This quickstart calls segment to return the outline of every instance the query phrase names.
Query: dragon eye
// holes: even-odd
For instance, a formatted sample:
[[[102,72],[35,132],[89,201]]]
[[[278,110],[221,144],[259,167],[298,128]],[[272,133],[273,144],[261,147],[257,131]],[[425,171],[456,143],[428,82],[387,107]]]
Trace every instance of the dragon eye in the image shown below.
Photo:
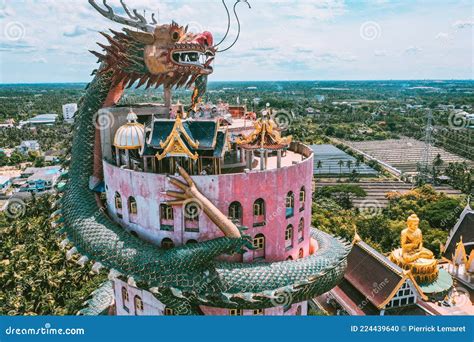
[[[179,33],[176,31],[175,30],[172,34],[172,39],[175,41],[177,41],[180,37]]]

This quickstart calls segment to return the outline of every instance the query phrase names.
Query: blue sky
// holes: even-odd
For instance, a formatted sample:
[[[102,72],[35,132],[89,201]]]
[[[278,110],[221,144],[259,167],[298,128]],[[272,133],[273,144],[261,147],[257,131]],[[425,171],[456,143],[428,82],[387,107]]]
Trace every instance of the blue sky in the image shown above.
[[[330,0],[250,0],[253,9],[248,10],[245,5],[238,5],[243,30],[239,41],[230,51],[217,55],[211,80],[303,80],[400,79],[473,79],[474,13],[472,1],[422,1],[406,0],[402,1],[378,0],[356,1]],[[96,60],[87,50],[100,48],[94,44],[104,39],[97,33],[109,28],[120,29],[120,25],[108,21],[93,9],[86,0],[0,0],[0,83],[71,82],[88,82]],[[192,31],[210,30],[218,41],[226,29],[226,16],[220,0],[188,0],[172,1],[150,0],[126,0],[128,6],[149,13],[155,10],[161,23],[168,23],[173,19],[182,24],[189,24]],[[108,0],[113,5],[119,7],[119,0]]]

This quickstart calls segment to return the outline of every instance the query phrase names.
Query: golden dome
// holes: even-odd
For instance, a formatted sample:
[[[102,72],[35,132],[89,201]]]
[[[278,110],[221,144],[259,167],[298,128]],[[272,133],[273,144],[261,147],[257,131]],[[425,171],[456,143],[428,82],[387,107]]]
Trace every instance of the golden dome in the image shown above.
[[[114,138],[114,146],[120,149],[137,149],[142,147],[144,143],[145,137],[145,133],[144,126],[137,122],[137,116],[131,109],[127,116],[127,123],[121,126],[116,132]]]

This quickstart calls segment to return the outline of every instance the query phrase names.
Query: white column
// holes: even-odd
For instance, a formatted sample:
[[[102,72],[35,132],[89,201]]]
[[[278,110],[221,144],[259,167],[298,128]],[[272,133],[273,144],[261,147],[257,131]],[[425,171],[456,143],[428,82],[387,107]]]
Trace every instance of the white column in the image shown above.
[[[127,148],[125,151],[126,160],[126,164],[129,169],[130,169],[130,156],[129,151]]]
[[[118,147],[115,147],[116,157],[116,164],[119,168],[120,166],[120,151]]]
[[[277,168],[281,168],[281,150],[277,150]]]

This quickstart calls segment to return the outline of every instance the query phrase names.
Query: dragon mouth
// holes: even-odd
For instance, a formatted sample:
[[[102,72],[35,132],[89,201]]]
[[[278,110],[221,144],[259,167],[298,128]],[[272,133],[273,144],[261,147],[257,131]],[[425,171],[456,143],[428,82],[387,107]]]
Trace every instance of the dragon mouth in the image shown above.
[[[171,52],[171,61],[177,65],[192,68],[197,68],[201,69],[206,73],[212,73],[213,69],[210,65],[213,61],[215,57],[215,53],[209,50],[202,51],[190,50],[175,50]]]

